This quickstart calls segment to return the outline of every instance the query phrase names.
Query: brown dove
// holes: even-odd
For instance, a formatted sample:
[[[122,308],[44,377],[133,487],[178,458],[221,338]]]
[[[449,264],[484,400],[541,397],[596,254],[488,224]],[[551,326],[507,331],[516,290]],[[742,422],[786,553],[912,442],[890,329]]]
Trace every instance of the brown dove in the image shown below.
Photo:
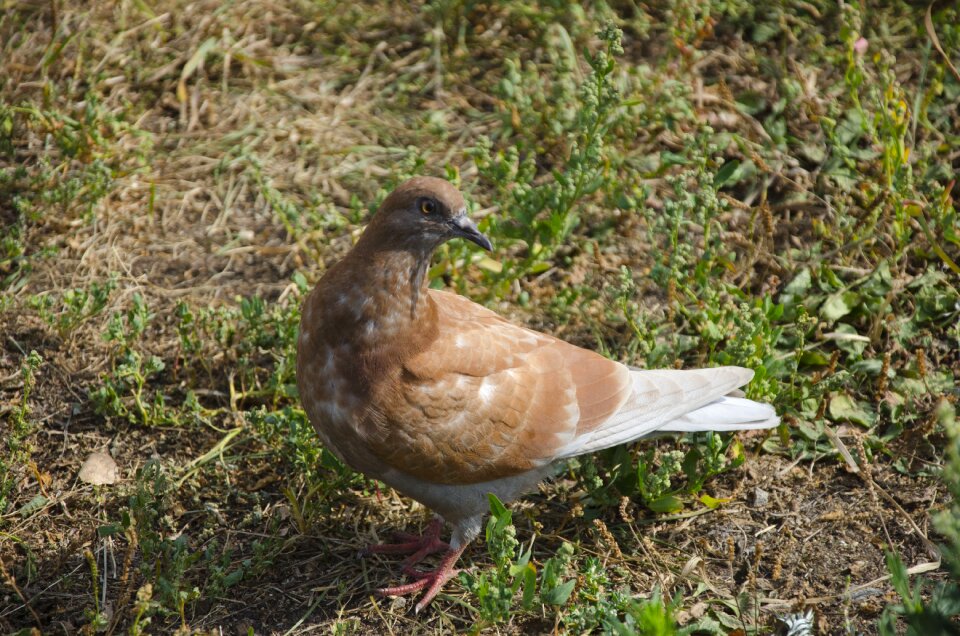
[[[418,501],[437,514],[422,536],[406,535],[401,543],[371,546],[367,551],[409,554],[403,569],[415,582],[379,591],[385,596],[425,591],[416,608],[420,611],[457,572],[453,567],[468,543],[480,533],[490,492],[507,503],[535,487],[558,461],[663,432],[773,428],[779,420],[771,406],[731,395],[752,379],[753,371],[736,366],[691,370],[638,370],[552,337],[515,324],[459,295],[427,288],[427,273],[434,250],[448,239],[463,238],[491,251],[491,243],[467,216],[464,198],[452,184],[438,178],[418,177],[401,184],[384,201],[350,252],[325,273],[304,304],[298,342],[297,379],[301,401],[322,442],[348,465]],[[437,569],[421,572],[411,567],[431,553],[445,552]],[[454,528],[449,545],[439,539],[444,520]]]

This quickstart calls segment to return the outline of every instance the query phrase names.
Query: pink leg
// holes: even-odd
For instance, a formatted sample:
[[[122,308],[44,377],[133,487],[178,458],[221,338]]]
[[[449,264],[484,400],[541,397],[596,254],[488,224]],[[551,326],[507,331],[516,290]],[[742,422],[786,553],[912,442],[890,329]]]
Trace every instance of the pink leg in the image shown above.
[[[374,544],[366,547],[362,554],[406,554],[410,555],[403,562],[405,569],[420,562],[428,555],[449,549],[449,544],[440,540],[439,536],[442,530],[443,522],[440,518],[433,518],[421,536],[405,533],[397,533],[396,538],[401,542],[384,544]]]
[[[466,547],[465,545],[455,549],[448,549],[436,570],[424,572],[417,571],[408,566],[404,568],[404,572],[418,580],[411,583],[399,586],[380,589],[378,593],[385,596],[399,596],[414,593],[424,589],[426,590],[414,609],[417,614],[432,601],[444,584],[460,572],[453,567]]]

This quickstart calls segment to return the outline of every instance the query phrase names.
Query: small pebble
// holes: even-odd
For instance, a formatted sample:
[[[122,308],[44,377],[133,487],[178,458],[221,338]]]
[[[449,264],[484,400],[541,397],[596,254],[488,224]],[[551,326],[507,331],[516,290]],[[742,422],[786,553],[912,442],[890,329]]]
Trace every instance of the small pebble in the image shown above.
[[[761,488],[756,487],[754,491],[753,503],[753,507],[761,508],[767,505],[769,501],[769,493]]]

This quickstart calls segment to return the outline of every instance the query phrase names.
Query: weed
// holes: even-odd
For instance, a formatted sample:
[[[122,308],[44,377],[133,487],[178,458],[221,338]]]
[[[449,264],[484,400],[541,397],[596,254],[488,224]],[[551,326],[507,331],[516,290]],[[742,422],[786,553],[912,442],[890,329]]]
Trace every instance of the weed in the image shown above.
[[[306,534],[314,520],[320,515],[329,513],[335,506],[339,496],[350,489],[364,486],[367,482],[362,475],[353,471],[328,450],[319,444],[315,431],[302,410],[286,406],[281,410],[272,412],[262,408],[247,412],[246,417],[256,436],[277,455],[278,460],[288,467],[285,474],[290,476],[282,492],[291,507],[291,513],[300,532]]]
[[[121,161],[130,163],[129,172],[142,168],[150,137],[147,133],[128,124],[122,117],[104,108],[97,94],[90,92],[77,101],[82,105],[74,112],[42,107],[33,102],[11,103],[0,97],[0,147],[12,155],[19,152],[20,160],[9,164],[0,160],[0,208],[10,212],[13,217],[3,219],[6,228],[0,241],[0,289],[14,289],[23,286],[32,268],[32,256],[52,256],[57,248],[30,249],[29,235],[46,214],[65,220],[78,216],[93,223],[97,206],[114,188]],[[121,139],[136,138],[136,150],[118,157],[115,150]],[[79,302],[78,298],[65,299],[68,305]],[[57,327],[69,329],[72,325],[68,322]]]
[[[30,297],[29,304],[48,325],[56,330],[61,339],[65,339],[83,323],[101,313],[107,305],[111,294],[117,288],[117,277],[113,276],[103,284],[96,281],[91,282],[87,288],[78,288],[66,290],[58,300],[54,294],[42,294]]]
[[[545,561],[541,574],[539,595],[544,604],[560,607],[566,604],[577,582],[575,578],[566,578],[569,574],[571,564],[575,551],[573,545],[568,542],[563,542],[554,556]]]
[[[632,601],[627,604],[623,621],[616,617],[610,617],[608,627],[613,634],[625,636],[633,634],[641,634],[653,636],[681,636],[692,633],[696,630],[695,626],[681,628],[677,626],[674,616],[676,601],[664,601],[659,589],[655,589],[650,598],[640,601]]]
[[[101,376],[99,386],[88,391],[90,398],[98,412],[147,425],[161,424],[169,421],[165,405],[165,399],[161,391],[155,391],[151,397],[147,391],[148,382],[157,377],[166,366],[158,356],[140,353],[139,342],[154,316],[150,312],[142,295],[136,292],[132,298],[131,306],[125,311],[114,312],[110,317],[104,339],[115,346],[111,372]]]
[[[100,573],[94,553],[88,549],[83,552],[90,570],[92,589],[92,596],[94,600],[94,609],[88,612],[86,617],[88,621],[88,628],[93,633],[105,630],[109,622],[108,617],[104,614],[100,605]]]
[[[16,483],[19,471],[29,463],[32,450],[28,439],[34,427],[29,420],[31,394],[36,384],[36,372],[43,361],[36,351],[31,350],[30,354],[24,357],[20,367],[20,377],[22,384],[19,403],[14,409],[0,459],[0,520],[10,505],[10,495]]]
[[[491,514],[486,525],[485,536],[488,552],[494,563],[493,569],[475,574],[468,572],[461,573],[461,582],[477,598],[479,618],[487,624],[497,624],[510,617],[515,593],[522,591],[522,606],[528,608],[532,606],[536,589],[536,572],[531,562],[532,546],[522,549],[516,538],[516,531],[512,523],[512,513],[491,493],[490,498]]]
[[[136,473],[135,492],[130,497],[119,523],[102,527],[100,534],[106,536],[118,530],[135,532],[142,557],[140,572],[147,582],[138,590],[136,604],[137,624],[147,625],[148,616],[156,612],[172,613],[178,616],[182,624],[186,623],[186,606],[199,597],[199,589],[190,582],[189,572],[203,555],[191,549],[187,535],[173,532],[168,526],[173,485],[158,462],[151,461]]]
[[[127,349],[115,362],[116,366],[111,374],[101,379],[101,385],[90,392],[90,397],[98,413],[124,418],[145,425],[162,424],[166,420],[164,395],[156,390],[151,400],[146,391],[147,382],[164,370],[164,363],[159,357],[151,355],[144,359],[143,355],[136,351]]]
[[[528,138],[494,154],[491,140],[483,138],[471,152],[481,177],[491,182],[508,216],[501,218],[491,217],[487,226],[493,234],[524,245],[523,257],[504,259],[496,275],[500,285],[491,289],[501,296],[511,281],[520,277],[545,271],[554,255],[580,223],[579,208],[585,199],[607,185],[612,176],[607,168],[609,153],[606,140],[622,102],[614,81],[615,57],[623,52],[620,30],[611,25],[597,32],[605,47],[586,60],[592,72],[577,88],[572,81],[576,60],[570,58],[569,51],[556,52],[556,74],[549,96],[543,93],[545,88],[535,72],[522,76],[516,63],[507,62],[507,74],[500,87],[503,98],[524,114],[506,113],[504,136],[510,135],[512,127],[522,130],[540,130],[545,125],[552,127],[554,142],[564,155],[548,180],[536,185],[539,143]],[[539,125],[528,126],[522,117],[537,117]],[[512,117],[522,118],[514,125]],[[539,91],[537,99],[530,94]]]
[[[235,399],[266,400],[275,405],[295,394],[295,344],[300,312],[282,307],[268,306],[262,297],[238,297],[239,307],[191,310],[182,304],[178,309],[179,323],[177,328],[184,367],[206,371],[208,375],[214,373],[209,360],[224,358],[239,371],[240,392]],[[268,359],[272,364],[263,364]]]
[[[879,622],[879,632],[885,636],[902,633],[897,624],[906,624],[906,633],[912,636],[927,634],[958,634],[957,619],[960,614],[960,502],[960,426],[957,421],[957,413],[955,405],[945,399],[939,402],[935,414],[949,439],[943,470],[943,477],[953,498],[949,506],[936,515],[933,525],[945,540],[941,547],[941,555],[951,576],[947,582],[934,583],[920,576],[911,587],[907,570],[900,556],[896,552],[887,551],[886,562],[895,589],[900,599],[899,603],[886,608]]]

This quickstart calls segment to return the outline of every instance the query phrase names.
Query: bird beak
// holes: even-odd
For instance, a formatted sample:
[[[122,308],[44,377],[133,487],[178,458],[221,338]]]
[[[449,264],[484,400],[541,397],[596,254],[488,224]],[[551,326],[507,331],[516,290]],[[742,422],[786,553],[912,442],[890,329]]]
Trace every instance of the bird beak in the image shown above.
[[[452,218],[449,222],[455,236],[466,239],[476,244],[487,251],[492,251],[492,244],[488,238],[480,232],[475,223],[464,214]]]

